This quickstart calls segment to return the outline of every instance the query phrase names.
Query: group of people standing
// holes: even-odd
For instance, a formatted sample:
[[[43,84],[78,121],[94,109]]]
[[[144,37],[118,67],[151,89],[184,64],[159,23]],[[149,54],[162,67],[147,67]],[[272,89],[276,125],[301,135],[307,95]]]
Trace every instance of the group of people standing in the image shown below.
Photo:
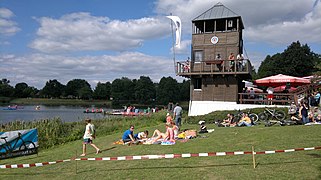
[[[228,57],[229,62],[229,66],[228,71],[242,71],[244,70],[244,66],[243,62],[244,58],[243,54],[238,54],[235,59],[235,57],[234,53],[230,53],[230,55]],[[224,61],[222,61],[222,59],[221,54],[217,54],[215,58],[215,60],[219,60],[223,62],[217,64],[217,68],[220,70],[218,71],[222,71],[223,67],[222,68]]]
[[[230,62],[230,67],[229,71],[243,71],[243,66],[244,68],[243,62],[244,58],[243,54],[238,54],[236,58],[235,57],[234,53],[230,53],[230,54],[228,58],[228,59]]]

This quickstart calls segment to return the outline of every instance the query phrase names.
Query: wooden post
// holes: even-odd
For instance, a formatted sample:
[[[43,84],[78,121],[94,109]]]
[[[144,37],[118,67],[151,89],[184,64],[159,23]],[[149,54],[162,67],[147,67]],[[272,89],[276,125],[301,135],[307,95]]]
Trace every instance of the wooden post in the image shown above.
[[[75,171],[77,175],[77,160],[75,160]],[[78,157],[77,152],[77,151],[76,149],[75,159]]]
[[[254,170],[256,168],[255,155],[254,146],[252,146],[252,152],[253,166]]]

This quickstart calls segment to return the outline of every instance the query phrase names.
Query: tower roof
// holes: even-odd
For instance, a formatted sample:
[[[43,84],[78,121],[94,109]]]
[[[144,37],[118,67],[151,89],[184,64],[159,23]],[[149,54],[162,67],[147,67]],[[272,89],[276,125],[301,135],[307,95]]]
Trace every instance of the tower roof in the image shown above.
[[[219,2],[209,9],[194,19],[192,20],[194,21],[205,20],[214,19],[231,18],[236,17],[240,17],[240,16],[228,8],[223,5],[223,4]]]

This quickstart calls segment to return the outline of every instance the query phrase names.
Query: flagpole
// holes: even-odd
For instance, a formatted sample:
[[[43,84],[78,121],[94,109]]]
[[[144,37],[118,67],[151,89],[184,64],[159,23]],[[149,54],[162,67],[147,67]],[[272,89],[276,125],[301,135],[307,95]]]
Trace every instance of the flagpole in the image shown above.
[[[176,58],[175,45],[174,35],[173,28],[173,24],[172,20],[170,20],[171,22],[171,26],[172,40],[173,55],[174,70],[174,73],[176,73],[176,61],[175,56]],[[172,16],[172,13],[170,13],[170,16]]]

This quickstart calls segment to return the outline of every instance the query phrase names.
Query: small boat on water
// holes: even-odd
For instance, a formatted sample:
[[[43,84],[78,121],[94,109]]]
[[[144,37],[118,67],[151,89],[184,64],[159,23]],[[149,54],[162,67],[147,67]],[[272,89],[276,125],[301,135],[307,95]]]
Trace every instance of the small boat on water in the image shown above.
[[[4,110],[17,110],[17,108],[13,107],[8,107],[6,108],[2,109]]]
[[[111,111],[106,111],[105,114],[108,115],[122,115],[123,111],[119,110],[113,110],[110,112]]]
[[[88,108],[82,112],[85,113],[104,113],[104,110],[102,108],[98,109],[94,109],[94,108],[90,111]]]
[[[148,114],[141,112],[142,113],[136,112],[128,112],[121,110],[114,110],[111,112],[106,112],[107,115],[123,116],[137,116],[148,115]]]
[[[4,110],[11,110],[24,109],[24,107],[23,106],[13,105],[9,105],[8,107],[3,109]]]

